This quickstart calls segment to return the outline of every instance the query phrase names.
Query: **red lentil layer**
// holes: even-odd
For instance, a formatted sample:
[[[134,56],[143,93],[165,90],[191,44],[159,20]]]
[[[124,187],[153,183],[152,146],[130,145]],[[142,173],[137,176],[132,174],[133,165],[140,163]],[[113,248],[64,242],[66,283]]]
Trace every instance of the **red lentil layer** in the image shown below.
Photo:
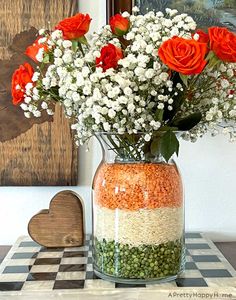
[[[137,210],[143,208],[149,208],[149,209],[165,207],[178,207],[182,206],[183,198],[183,192],[181,178],[179,173],[175,165],[170,165],[159,163],[148,163],[130,164],[114,163],[116,164],[103,163],[99,168],[95,176],[93,184],[94,196],[94,201],[99,205],[111,209],[120,208],[118,209]]]

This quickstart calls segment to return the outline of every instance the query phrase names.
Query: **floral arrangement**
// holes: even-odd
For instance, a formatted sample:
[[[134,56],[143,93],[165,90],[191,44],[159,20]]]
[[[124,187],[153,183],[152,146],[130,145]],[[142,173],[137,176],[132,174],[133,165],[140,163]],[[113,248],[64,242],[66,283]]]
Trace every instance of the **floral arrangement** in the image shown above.
[[[145,15],[138,15],[138,7],[134,7],[132,15],[126,12],[111,17],[109,25],[104,26],[98,33],[94,33],[88,41],[85,36],[89,29],[91,20],[90,16],[79,13],[60,22],[52,32],[44,29],[39,29],[39,35],[34,44],[28,47],[25,52],[37,65],[36,70],[27,62],[13,73],[12,86],[13,103],[21,106],[26,117],[40,117],[43,110],[52,116],[55,103],[58,102],[63,105],[66,116],[72,119],[72,129],[76,130],[76,144],[83,144],[98,132],[114,132],[117,138],[111,142],[118,153],[122,149],[130,158],[145,157],[162,154],[167,162],[173,153],[178,153],[179,145],[176,135],[180,130],[182,138],[194,141],[210,130],[213,135],[221,132],[230,134],[231,142],[236,138],[234,123],[236,116],[236,35],[225,28],[212,27],[206,32],[199,29],[193,19],[186,14],[179,14],[177,10],[166,9],[166,14],[149,12]]]

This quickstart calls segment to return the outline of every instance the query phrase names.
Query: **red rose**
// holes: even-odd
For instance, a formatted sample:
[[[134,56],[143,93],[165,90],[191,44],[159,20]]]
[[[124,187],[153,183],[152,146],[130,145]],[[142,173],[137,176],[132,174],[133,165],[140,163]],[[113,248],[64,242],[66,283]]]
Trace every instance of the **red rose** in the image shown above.
[[[200,29],[199,29],[194,33],[192,35],[193,38],[195,34],[199,35],[199,37],[197,41],[201,43],[207,43],[207,45],[209,41],[209,37],[208,33],[207,33]]]
[[[26,64],[20,66],[14,73],[12,77],[12,97],[13,97],[12,101],[14,105],[17,105],[23,102],[24,100],[25,88],[26,84],[32,82],[32,78],[34,71],[31,65],[27,63],[24,63]]]
[[[116,15],[110,18],[110,25],[112,33],[118,36],[122,36],[128,32],[130,25],[130,23],[128,19],[123,17],[122,15],[118,14],[116,14]]]
[[[61,30],[65,39],[74,40],[79,38],[83,36],[88,32],[90,25],[91,20],[92,20],[88,14],[85,15],[81,13],[79,13],[74,16],[65,19],[60,22],[59,23],[56,27],[56,29]]]
[[[43,38],[42,37],[38,37],[32,45],[27,47],[26,51],[25,52],[26,55],[36,62],[38,62],[37,58],[36,57],[40,48],[44,49],[45,52],[48,52],[48,46],[44,43],[38,43],[39,39]]]
[[[163,43],[159,49],[158,54],[163,63],[167,65],[170,69],[178,72],[185,75],[190,75],[197,74],[201,73],[207,63],[205,58],[207,51],[207,43],[200,43],[194,40],[190,40],[178,37],[173,37]]]
[[[230,62],[236,62],[236,35],[228,30],[229,29],[218,27],[210,27],[209,30],[210,44],[211,50],[215,53],[217,57],[223,61]]]
[[[111,68],[117,68],[118,64],[118,61],[123,58],[123,54],[121,49],[109,43],[108,45],[104,46],[101,50],[101,54],[99,58],[96,58],[96,67],[102,67],[104,72],[108,69]]]

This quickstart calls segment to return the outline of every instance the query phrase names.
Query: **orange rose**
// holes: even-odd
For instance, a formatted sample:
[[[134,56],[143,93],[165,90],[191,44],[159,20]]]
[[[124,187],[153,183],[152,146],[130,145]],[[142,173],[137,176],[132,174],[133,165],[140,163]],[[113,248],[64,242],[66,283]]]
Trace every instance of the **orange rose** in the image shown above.
[[[42,37],[38,37],[32,45],[27,47],[26,51],[25,52],[26,55],[36,62],[38,62],[37,58],[36,57],[40,48],[44,49],[45,52],[48,52],[48,46],[44,43],[38,43],[39,39],[43,38]]]
[[[79,13],[74,16],[65,19],[60,22],[59,23],[56,27],[56,29],[61,30],[65,39],[74,40],[84,36],[88,31],[89,29],[91,20],[92,20],[88,14],[85,15],[81,13]]]
[[[116,14],[116,15],[110,18],[110,25],[112,33],[118,36],[122,36],[128,32],[130,25],[130,23],[128,19],[123,17],[122,15],[118,14]]]
[[[197,74],[201,73],[207,63],[205,58],[207,51],[207,43],[200,43],[194,40],[190,40],[178,37],[173,37],[162,44],[158,51],[158,54],[163,63],[167,65],[170,69],[185,75],[190,75]]]
[[[25,88],[26,84],[31,82],[32,84],[32,78],[34,71],[31,65],[27,63],[24,63],[26,64],[20,66],[14,73],[12,77],[12,97],[13,97],[12,101],[14,105],[17,105],[23,102],[24,100]]]
[[[215,27],[210,27],[209,30],[210,44],[211,50],[215,53],[217,57],[223,61],[230,62],[236,62],[236,35],[225,28]]]
[[[108,45],[104,46],[101,50],[101,54],[99,58],[96,58],[96,67],[102,67],[104,72],[108,69],[111,68],[117,68],[118,64],[118,61],[123,58],[123,54],[121,49],[109,43]]]

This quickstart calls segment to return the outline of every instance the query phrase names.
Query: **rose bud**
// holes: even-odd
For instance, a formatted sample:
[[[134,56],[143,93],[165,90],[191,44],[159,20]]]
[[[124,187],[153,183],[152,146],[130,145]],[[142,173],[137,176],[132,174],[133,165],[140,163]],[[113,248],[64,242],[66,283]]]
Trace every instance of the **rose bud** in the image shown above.
[[[110,18],[110,25],[112,33],[116,35],[117,36],[122,36],[127,33],[130,27],[130,21],[126,18],[125,18],[121,15],[120,14],[116,14],[116,15]]]
[[[44,52],[48,52],[48,46],[44,43],[39,43],[39,40],[43,37],[38,37],[32,45],[28,46],[25,52],[26,55],[36,62],[38,62],[37,58],[36,57],[40,49],[44,49]]]
[[[96,67],[102,67],[104,72],[108,69],[111,68],[112,68],[116,69],[118,65],[118,61],[123,58],[123,54],[121,49],[109,43],[109,44],[105,46],[101,49],[101,53],[100,57],[97,57],[96,60]]]
[[[14,73],[12,77],[12,97],[13,97],[12,101],[14,105],[22,104],[21,103],[25,101],[24,100],[25,91],[25,87],[28,83],[32,83],[32,77],[34,73],[34,71],[31,65],[27,63],[24,63],[26,64],[20,66]]]
[[[90,25],[91,21],[92,20],[88,14],[85,15],[81,13],[79,13],[74,16],[65,19],[60,22],[59,23],[56,27],[56,29],[60,30],[64,33],[63,34],[64,39],[75,40],[80,38],[84,36],[89,30]]]

